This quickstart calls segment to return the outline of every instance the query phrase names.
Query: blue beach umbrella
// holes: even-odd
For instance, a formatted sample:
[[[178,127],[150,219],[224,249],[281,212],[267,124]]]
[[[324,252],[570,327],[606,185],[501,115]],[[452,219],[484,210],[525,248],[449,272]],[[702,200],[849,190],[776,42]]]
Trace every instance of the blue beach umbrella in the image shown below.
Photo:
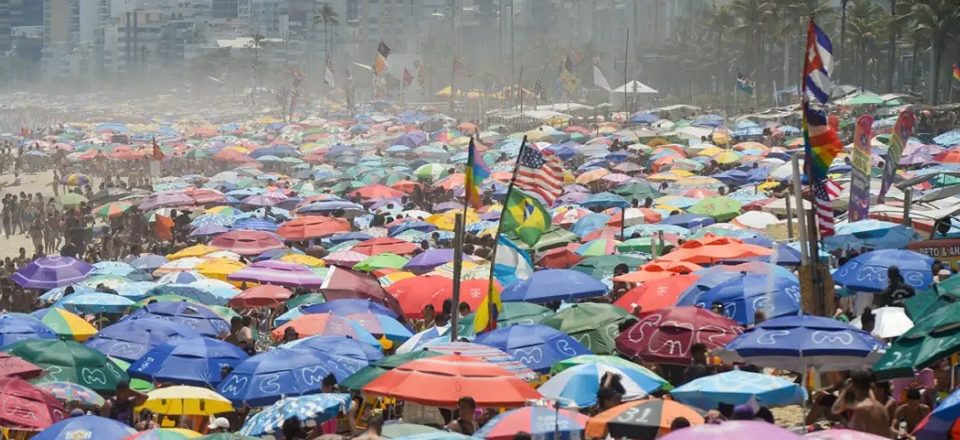
[[[345,336],[335,335],[317,335],[300,339],[281,345],[281,348],[294,348],[318,350],[331,356],[338,357],[342,357],[368,363],[372,363],[383,359],[384,355],[376,348],[370,345],[354,339]]]
[[[770,318],[787,315],[795,315],[800,308],[800,285],[796,280],[785,277],[779,277],[775,274],[755,274],[743,272],[737,276],[698,294],[682,296],[677,302],[677,306],[695,306],[709,308],[718,303],[723,305],[723,314],[728,317],[742,324],[753,324],[755,311],[763,311],[766,317]]]
[[[127,276],[136,270],[133,266],[127,263],[118,261],[102,261],[93,264],[93,269],[90,273],[91,276],[98,275],[106,275]]]
[[[59,339],[58,335],[50,328],[44,324],[37,318],[31,315],[15,313],[4,313],[0,315],[0,347],[5,347],[24,340],[43,339],[47,339],[52,340]]]
[[[78,313],[89,313],[93,314],[108,313],[121,313],[135,304],[131,299],[116,294],[99,292],[94,292],[88,293],[69,295],[54,304],[54,307],[60,307]]]
[[[65,291],[69,288],[73,289],[72,294],[90,293],[96,291],[92,288],[80,285],[71,285],[51,289],[38,297],[38,299],[46,303],[51,304],[61,300],[66,295]]]
[[[623,397],[626,401],[643,397],[661,388],[662,383],[656,379],[632,369],[624,369],[614,365],[597,363],[589,363],[575,366],[558,373],[538,388],[539,392],[548,399],[555,399],[571,407],[584,408],[596,404],[597,396],[604,375],[608,373],[619,375],[625,391]]]
[[[243,435],[254,436],[266,436],[275,434],[280,431],[285,421],[292,418],[304,421],[312,421],[316,423],[321,423],[335,418],[338,414],[347,412],[350,402],[350,394],[337,394],[325,393],[313,395],[285,398],[247,419],[239,432]]]
[[[182,324],[196,331],[205,336],[217,338],[224,333],[229,332],[229,326],[220,316],[205,306],[182,301],[180,302],[157,302],[147,305],[143,308],[132,313],[125,317],[121,322],[137,320],[147,318],[156,318]]]
[[[670,391],[671,395],[680,402],[705,410],[716,409],[720,403],[734,405],[747,404],[753,398],[762,406],[770,407],[797,404],[802,404],[807,397],[806,391],[799,385],[790,380],[771,375],[754,373],[736,370],[726,372],[697,379]]]
[[[166,257],[160,255],[148,254],[133,259],[127,262],[136,269],[147,270],[154,270],[158,268],[169,261]]]
[[[237,366],[219,385],[217,391],[236,405],[263,406],[272,404],[284,397],[297,396],[319,393],[324,378],[332,373],[339,383],[363,367],[368,365],[365,362],[330,356],[318,350],[296,348],[292,349],[278,348],[251,357]]]
[[[916,238],[916,234],[912,228],[894,223],[870,219],[866,219],[852,223],[842,222],[836,225],[836,231],[834,235],[824,239],[824,245],[827,251],[843,248],[851,249],[855,248],[890,249],[901,249]]]
[[[715,223],[714,219],[710,217],[694,214],[684,214],[672,215],[661,220],[660,224],[677,226],[689,229],[695,229],[704,227]]]
[[[249,357],[243,350],[233,344],[220,340],[200,336],[196,337],[176,339],[170,342],[156,346],[133,363],[127,371],[130,376],[140,378],[154,382],[170,382],[181,385],[205,386],[203,387],[216,386],[222,379],[220,370],[224,367],[233,368]]]
[[[568,335],[553,328],[538,324],[520,324],[501,328],[481,334],[475,339],[474,343],[490,346],[501,350],[511,355],[534,371],[543,372],[549,370],[556,362],[580,355],[591,354],[590,350]]]
[[[925,290],[929,287],[933,280],[932,268],[933,258],[913,251],[898,249],[886,249],[873,251],[862,254],[852,259],[836,270],[833,275],[835,282],[852,291],[881,292],[888,286],[887,270],[892,266],[897,266],[906,284],[918,291]]]
[[[134,362],[156,346],[184,338],[195,338],[201,335],[185,325],[157,318],[145,318],[136,320],[122,321],[103,328],[86,342],[86,346],[97,350],[107,355],[129,362]]]
[[[596,297],[607,295],[608,287],[600,281],[588,275],[578,271],[566,269],[547,269],[535,272],[529,279],[516,281],[505,287],[501,295],[502,301],[522,301],[536,303],[541,303],[562,300],[571,301],[577,299]]]
[[[123,440],[137,432],[134,428],[112,419],[90,415],[71,417],[54,424],[31,438],[37,440],[69,440],[86,439],[109,440]]]
[[[720,357],[729,362],[742,362],[759,366],[782,369],[797,372],[805,372],[812,367],[822,371],[837,371],[871,367],[882,354],[877,351],[883,347],[883,343],[869,334],[852,326],[830,318],[807,315],[801,316],[785,316],[768,320],[746,331],[720,350]]]

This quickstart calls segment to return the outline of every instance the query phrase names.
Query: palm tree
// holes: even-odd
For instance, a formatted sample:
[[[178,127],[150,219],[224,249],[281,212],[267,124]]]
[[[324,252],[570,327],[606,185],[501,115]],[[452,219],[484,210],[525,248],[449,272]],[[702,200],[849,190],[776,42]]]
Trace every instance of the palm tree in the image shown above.
[[[851,42],[854,52],[853,65],[858,66],[855,70],[860,72],[859,85],[865,88],[867,71],[872,71],[870,65],[876,54],[872,51],[868,51],[868,46],[874,43],[877,39],[878,33],[883,27],[884,22],[883,11],[870,0],[855,0],[849,12],[848,22],[851,32]]]
[[[960,4],[955,0],[929,0],[914,4],[911,14],[916,24],[914,31],[921,34],[929,39],[931,54],[931,65],[930,80],[928,86],[929,98],[932,105],[938,105],[938,94],[943,56],[947,49],[947,42],[960,36]]]
[[[737,24],[736,18],[730,6],[726,5],[718,6],[714,3],[708,13],[708,26],[711,31],[716,34],[717,41],[716,60],[718,68],[722,62],[722,57],[724,56],[723,45],[723,41],[726,31]]]
[[[254,59],[251,65],[252,69],[252,76],[253,86],[251,92],[251,105],[255,104],[258,85],[259,52],[259,51],[264,45],[266,37],[259,32],[257,32],[250,36],[250,40],[247,44],[247,47],[254,49]]]
[[[314,25],[321,24],[323,25],[324,42],[324,49],[325,55],[328,51],[328,26],[335,26],[339,24],[338,15],[335,10],[331,7],[330,3],[324,3],[319,7],[318,7],[313,18]]]

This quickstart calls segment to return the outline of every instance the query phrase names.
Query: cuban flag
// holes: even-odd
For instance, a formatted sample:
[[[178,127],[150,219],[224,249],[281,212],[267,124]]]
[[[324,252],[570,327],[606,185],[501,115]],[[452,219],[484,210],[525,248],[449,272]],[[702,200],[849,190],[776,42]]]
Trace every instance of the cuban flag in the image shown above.
[[[833,68],[832,43],[826,34],[815,23],[811,18],[809,23],[804,62],[804,83],[806,95],[823,105],[828,102],[832,88],[832,82],[830,77]]]

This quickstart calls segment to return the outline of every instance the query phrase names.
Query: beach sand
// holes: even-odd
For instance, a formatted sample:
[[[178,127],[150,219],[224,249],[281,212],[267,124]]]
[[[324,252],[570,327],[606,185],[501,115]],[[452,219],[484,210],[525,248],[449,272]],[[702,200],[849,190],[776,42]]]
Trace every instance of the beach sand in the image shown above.
[[[24,174],[21,175],[21,183],[18,185],[10,185],[14,180],[14,176],[12,172],[8,172],[0,175],[0,183],[4,184],[0,191],[0,198],[3,194],[14,193],[19,194],[19,192],[33,193],[40,192],[45,198],[53,195],[52,187],[49,185],[52,180],[52,170],[46,170],[40,173]],[[20,247],[24,247],[29,255],[33,255],[33,244],[29,237],[25,234],[12,236],[8,239],[4,239],[0,230],[0,259],[7,257],[16,257]]]

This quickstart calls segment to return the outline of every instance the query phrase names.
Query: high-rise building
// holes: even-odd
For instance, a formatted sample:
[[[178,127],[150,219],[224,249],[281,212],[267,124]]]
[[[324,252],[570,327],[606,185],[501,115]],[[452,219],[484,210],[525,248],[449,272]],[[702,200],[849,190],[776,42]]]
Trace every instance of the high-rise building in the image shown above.
[[[36,0],[0,0],[0,55],[11,49],[11,42],[15,28],[27,26],[41,26],[43,23],[43,2]]]
[[[238,7],[240,0],[212,0],[212,5],[211,12],[212,18],[221,19],[234,19],[238,18]]]

